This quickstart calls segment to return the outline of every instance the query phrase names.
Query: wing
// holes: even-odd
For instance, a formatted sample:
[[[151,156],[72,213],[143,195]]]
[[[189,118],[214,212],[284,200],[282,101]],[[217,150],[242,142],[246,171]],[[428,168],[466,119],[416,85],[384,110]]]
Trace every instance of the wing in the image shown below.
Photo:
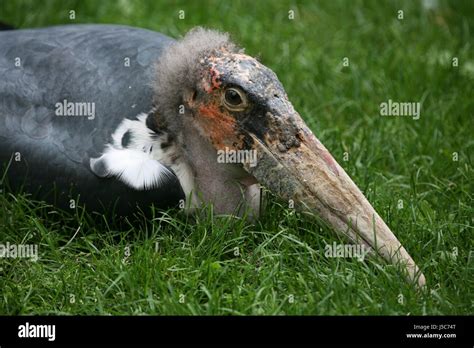
[[[159,59],[161,53],[173,40],[155,32],[127,27],[110,25],[73,25],[31,30],[0,31],[0,161],[7,169],[7,181],[14,191],[21,186],[27,191],[63,207],[68,207],[70,200],[79,195],[82,202],[92,209],[98,210],[109,209],[113,204],[119,213],[127,213],[136,209],[136,205],[147,207],[152,203],[163,208],[171,206],[183,198],[183,192],[178,179],[170,169],[155,159],[146,158],[132,149],[104,153],[107,144],[113,143],[112,136],[124,119],[135,120],[138,113],[152,109],[152,95],[151,82],[154,62]],[[137,154],[136,162],[124,168],[117,167],[116,158],[126,154],[130,160]],[[96,159],[96,167],[106,171],[97,176],[91,169],[91,159]],[[141,181],[148,182],[142,187],[129,185]]]

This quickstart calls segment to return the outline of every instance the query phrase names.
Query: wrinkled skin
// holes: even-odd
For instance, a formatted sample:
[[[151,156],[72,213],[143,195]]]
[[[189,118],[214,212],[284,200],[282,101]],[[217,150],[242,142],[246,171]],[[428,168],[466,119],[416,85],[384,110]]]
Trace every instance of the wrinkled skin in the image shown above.
[[[247,55],[221,50],[214,55],[203,59],[200,84],[188,96],[186,102],[191,111],[201,133],[208,137],[210,143],[215,150],[254,150],[257,154],[257,164],[242,163],[242,167],[248,175],[246,179],[250,182],[255,180],[283,199],[292,200],[300,210],[313,213],[319,217],[336,231],[343,234],[352,242],[361,244],[384,257],[389,262],[400,263],[408,279],[415,282],[420,286],[425,285],[425,278],[407,252],[344,170],[314,135],[294,109],[275,73]],[[237,107],[226,105],[226,91],[230,88],[237,89],[241,94],[242,103]]]

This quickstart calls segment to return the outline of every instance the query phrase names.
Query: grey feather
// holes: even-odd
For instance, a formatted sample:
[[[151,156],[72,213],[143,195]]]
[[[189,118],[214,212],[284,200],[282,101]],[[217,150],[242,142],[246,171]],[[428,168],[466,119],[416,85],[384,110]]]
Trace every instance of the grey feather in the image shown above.
[[[156,190],[147,195],[133,196],[128,189],[119,183],[107,183],[93,174],[90,168],[89,159],[100,155],[112,132],[124,118],[134,119],[138,113],[152,109],[153,93],[152,84],[154,72],[153,63],[159,60],[164,50],[175,41],[157,32],[123,26],[109,25],[72,25],[30,30],[0,31],[0,163],[7,164],[13,153],[21,153],[21,162],[12,162],[7,177],[11,186],[20,187],[24,180],[27,192],[42,190],[47,193],[54,185],[59,188],[63,205],[68,206],[70,187],[75,187],[75,193],[81,194],[82,200],[94,208],[100,200],[107,202],[121,196],[125,212],[138,202],[149,205],[151,201],[159,204]],[[95,103],[95,118],[91,120],[84,117],[61,117],[55,115],[55,104],[64,101]],[[183,195],[177,178],[172,178],[166,192],[160,192],[161,198],[175,200]],[[130,66],[125,65],[129,58]]]

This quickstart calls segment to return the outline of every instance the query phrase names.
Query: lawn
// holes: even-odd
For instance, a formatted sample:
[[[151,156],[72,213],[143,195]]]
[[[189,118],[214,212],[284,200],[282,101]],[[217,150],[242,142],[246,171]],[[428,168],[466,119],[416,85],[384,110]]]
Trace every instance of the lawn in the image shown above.
[[[202,314],[407,315],[474,314],[474,209],[473,205],[474,99],[474,2],[470,1],[202,1],[37,1],[1,0],[0,21],[22,29],[69,23],[115,23],[147,28],[180,38],[189,28],[199,25],[230,32],[235,40],[277,73],[295,107],[315,133],[354,180],[422,269],[427,279],[427,287],[419,291],[405,281],[398,269],[374,257],[360,263],[357,259],[325,257],[325,245],[340,241],[333,232],[314,221],[287,208],[283,202],[271,197],[261,219],[253,222],[229,216],[214,216],[211,206],[195,217],[171,210],[148,220],[140,216],[119,223],[83,211],[61,212],[24,194],[0,193],[0,243],[39,244],[39,259],[35,262],[23,259],[0,258],[0,314],[168,314]],[[420,118],[380,116],[380,104],[390,99],[403,102],[421,102]]]

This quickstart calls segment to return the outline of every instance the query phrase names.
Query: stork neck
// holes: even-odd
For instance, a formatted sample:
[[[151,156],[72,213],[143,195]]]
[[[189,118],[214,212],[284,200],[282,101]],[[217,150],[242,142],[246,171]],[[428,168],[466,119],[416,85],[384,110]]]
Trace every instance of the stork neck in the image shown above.
[[[183,128],[182,138],[185,139],[184,150],[184,156],[194,172],[196,188],[198,192],[202,197],[205,202],[212,202],[216,210],[216,213],[227,213],[237,211],[239,202],[242,202],[243,188],[241,183],[248,174],[238,165],[234,164],[218,163],[217,156],[217,152],[207,139],[206,139],[194,128],[187,124]]]

